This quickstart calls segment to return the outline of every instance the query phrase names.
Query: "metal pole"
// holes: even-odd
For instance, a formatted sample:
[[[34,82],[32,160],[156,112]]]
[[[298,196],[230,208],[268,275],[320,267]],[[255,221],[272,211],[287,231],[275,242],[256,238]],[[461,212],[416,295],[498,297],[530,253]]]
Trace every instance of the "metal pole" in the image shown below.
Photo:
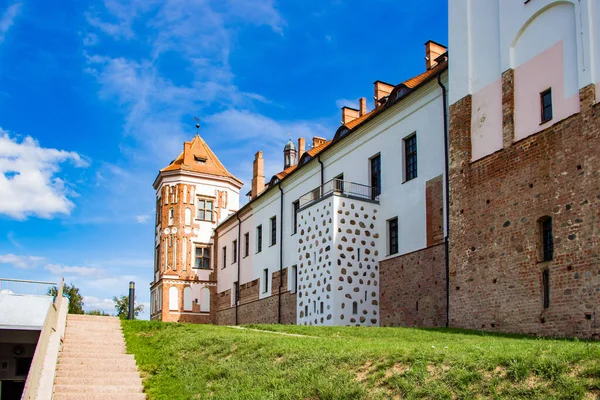
[[[135,282],[131,281],[129,284],[129,308],[128,317],[129,321],[134,319],[134,315],[135,291]]]

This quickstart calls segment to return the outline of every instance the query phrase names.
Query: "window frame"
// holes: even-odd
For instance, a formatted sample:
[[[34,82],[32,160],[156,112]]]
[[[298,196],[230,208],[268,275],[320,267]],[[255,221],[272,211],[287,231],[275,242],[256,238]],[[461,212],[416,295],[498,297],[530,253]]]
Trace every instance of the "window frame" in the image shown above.
[[[388,237],[388,255],[393,255],[399,253],[398,228],[398,217],[394,217],[387,221]],[[393,230],[395,224],[395,235],[393,235],[394,231]],[[395,243],[392,241],[395,240]]]
[[[372,199],[374,199],[382,193],[382,185],[381,162],[381,153],[378,153],[369,158],[369,185],[372,189]],[[377,160],[377,181],[378,186],[374,185],[374,175],[375,177],[374,168],[374,161]]]
[[[273,246],[277,244],[277,216],[274,216],[270,218],[270,246]]]
[[[202,221],[214,223],[213,221],[215,210],[214,206],[215,200],[211,198],[201,197],[203,196],[197,196],[195,205],[196,213],[195,219],[198,221]],[[211,215],[211,219],[206,219],[207,210]],[[201,210],[200,205],[202,201],[205,205]],[[207,204],[211,203],[211,209],[207,208]],[[203,218],[199,217],[201,211],[203,212]]]
[[[541,118],[541,124],[545,124],[553,119],[553,109],[552,92],[552,88],[549,88],[540,93]],[[545,105],[545,99],[549,99],[549,104]],[[549,116],[545,115],[547,110],[549,110]]]
[[[223,246],[222,249],[222,258],[223,264],[221,268],[222,269],[226,268],[227,264],[227,246]]]
[[[543,309],[548,309],[550,306],[550,288],[549,269],[544,269],[542,272],[542,303]]]
[[[292,235],[293,235],[297,233],[297,219],[299,208],[299,200],[295,200],[297,201],[292,202]]]
[[[541,218],[538,222],[539,226],[540,238],[540,256],[541,262],[548,262],[553,260],[554,256],[553,224],[552,217],[546,216]]]
[[[264,294],[268,293],[269,285],[269,272],[268,268],[264,268],[266,269],[263,269],[263,284],[261,289],[262,294]]]
[[[210,246],[194,244],[194,260],[193,264],[192,269],[210,270],[212,269],[211,264],[211,248]],[[202,266],[204,260],[208,260],[208,268]],[[202,249],[202,255],[200,258],[198,255],[198,249]],[[198,259],[202,260],[201,261],[201,266],[197,266]]]
[[[173,226],[175,221],[175,211],[173,207],[170,207],[168,213],[168,226]]]
[[[237,261],[238,256],[237,251],[238,246],[237,243],[237,239],[232,242],[232,263],[230,264],[235,264]]]
[[[407,182],[417,178],[418,176],[418,150],[417,133],[415,132],[408,136],[403,139],[403,155],[404,167],[404,182]]]
[[[248,257],[249,255],[249,247],[250,243],[249,236],[249,232],[246,232],[244,235],[244,243],[245,247],[244,252],[244,258]]]
[[[258,225],[256,229],[257,236],[256,238],[257,242],[256,247],[256,252],[257,254],[262,252],[262,224],[260,225]]]

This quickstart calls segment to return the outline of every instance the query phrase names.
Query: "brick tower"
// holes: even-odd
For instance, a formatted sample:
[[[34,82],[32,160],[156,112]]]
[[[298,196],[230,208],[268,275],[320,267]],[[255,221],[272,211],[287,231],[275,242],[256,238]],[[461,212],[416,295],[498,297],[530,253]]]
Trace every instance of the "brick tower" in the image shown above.
[[[239,209],[239,192],[243,184],[239,179],[230,174],[202,138],[197,134],[190,142],[184,142],[183,151],[166,167],[160,171],[153,185],[156,192],[156,216],[154,270],[154,278],[151,284],[151,319],[175,322],[212,323],[214,311],[213,303],[216,296],[217,273],[214,268],[213,231],[217,224]]]

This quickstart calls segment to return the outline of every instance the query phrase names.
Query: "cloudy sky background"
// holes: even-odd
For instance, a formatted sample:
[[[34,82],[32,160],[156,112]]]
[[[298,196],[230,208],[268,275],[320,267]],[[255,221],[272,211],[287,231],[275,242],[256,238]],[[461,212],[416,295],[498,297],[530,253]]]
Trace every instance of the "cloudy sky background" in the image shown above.
[[[57,281],[61,276],[81,289],[86,308],[113,312],[112,296],[126,294],[129,280],[137,283],[138,301],[147,305],[152,277],[154,192],[151,185],[159,169],[167,165],[182,149],[182,143],[195,135],[193,116],[202,118],[201,134],[231,172],[246,183],[242,193],[248,190],[254,152],[264,150],[267,177],[282,169],[282,149],[290,133],[292,138],[317,136],[332,137],[340,123],[340,106],[358,106],[358,97],[367,97],[371,109],[374,80],[398,83],[425,70],[423,43],[430,39],[447,44],[447,1],[414,2],[381,0],[366,2],[353,1],[187,0],[63,0],[59,3],[36,0],[0,0],[0,278],[9,278]]]

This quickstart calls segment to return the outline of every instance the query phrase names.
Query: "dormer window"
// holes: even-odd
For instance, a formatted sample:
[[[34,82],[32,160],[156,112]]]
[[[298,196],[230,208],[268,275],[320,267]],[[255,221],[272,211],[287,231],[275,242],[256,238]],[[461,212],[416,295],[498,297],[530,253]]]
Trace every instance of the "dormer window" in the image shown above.
[[[197,163],[204,164],[206,163],[207,159],[203,157],[200,157],[195,155],[194,158],[194,159]]]

